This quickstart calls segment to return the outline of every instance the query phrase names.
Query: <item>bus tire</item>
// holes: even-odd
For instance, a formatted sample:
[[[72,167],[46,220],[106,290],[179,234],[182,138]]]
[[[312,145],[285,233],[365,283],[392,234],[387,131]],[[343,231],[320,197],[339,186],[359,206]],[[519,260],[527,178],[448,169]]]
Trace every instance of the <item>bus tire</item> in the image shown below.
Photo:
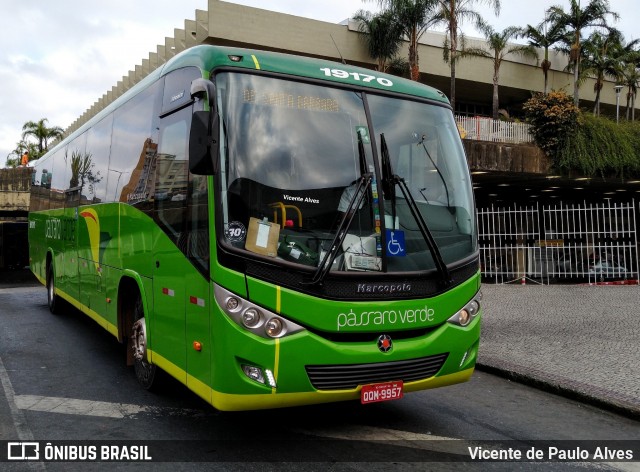
[[[47,271],[46,285],[47,291],[47,296],[48,306],[51,313],[57,315],[61,313],[62,301],[58,295],[56,295],[55,284],[55,276],[53,266],[53,264],[49,264]]]
[[[136,378],[140,385],[146,390],[154,390],[157,386],[157,367],[149,362],[147,358],[147,336],[143,305],[141,296],[137,293],[133,308],[133,323],[131,329],[131,348],[133,352],[134,368]]]

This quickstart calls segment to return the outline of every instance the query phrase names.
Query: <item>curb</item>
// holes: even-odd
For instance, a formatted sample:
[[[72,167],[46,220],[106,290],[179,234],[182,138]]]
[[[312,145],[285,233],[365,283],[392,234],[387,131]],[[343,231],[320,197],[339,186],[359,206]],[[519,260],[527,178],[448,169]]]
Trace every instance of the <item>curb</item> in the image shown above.
[[[518,372],[513,369],[477,362],[475,367],[480,371],[501,377],[560,396],[616,413],[635,420],[640,420],[640,405],[629,402],[623,399],[617,399],[601,395],[596,395],[582,391],[577,388],[579,384],[566,379],[557,378],[553,379],[549,376],[543,374],[538,377],[531,375]],[[571,384],[575,384],[572,389]]]

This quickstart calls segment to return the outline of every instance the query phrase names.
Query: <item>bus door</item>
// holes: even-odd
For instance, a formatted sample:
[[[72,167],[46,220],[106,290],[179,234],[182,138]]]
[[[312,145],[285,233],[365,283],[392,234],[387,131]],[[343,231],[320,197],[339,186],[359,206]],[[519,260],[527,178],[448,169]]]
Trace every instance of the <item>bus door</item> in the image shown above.
[[[153,349],[179,368],[174,374],[201,396],[210,401],[206,385],[210,385],[211,343],[209,316],[210,305],[208,268],[209,260],[207,195],[206,179],[190,174],[188,168],[188,141],[193,105],[189,105],[160,119],[155,185],[155,218],[162,233],[156,239],[154,254],[154,283],[155,313]],[[167,90],[168,79],[164,95],[173,93],[174,98],[180,92]]]

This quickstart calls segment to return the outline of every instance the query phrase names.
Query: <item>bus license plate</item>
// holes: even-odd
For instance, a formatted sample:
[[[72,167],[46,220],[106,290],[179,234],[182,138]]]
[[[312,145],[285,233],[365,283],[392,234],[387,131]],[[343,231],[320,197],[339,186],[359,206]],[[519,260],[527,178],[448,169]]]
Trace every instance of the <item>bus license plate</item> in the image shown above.
[[[403,381],[395,381],[393,382],[389,382],[376,384],[364,385],[361,390],[361,403],[364,404],[393,400],[399,399],[403,397]]]

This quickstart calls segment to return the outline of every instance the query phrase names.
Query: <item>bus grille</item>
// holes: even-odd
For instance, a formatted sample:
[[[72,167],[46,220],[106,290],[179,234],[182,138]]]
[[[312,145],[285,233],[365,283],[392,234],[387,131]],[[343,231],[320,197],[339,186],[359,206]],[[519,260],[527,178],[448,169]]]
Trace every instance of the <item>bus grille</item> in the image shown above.
[[[391,381],[411,382],[426,379],[435,375],[440,369],[448,357],[447,353],[414,359],[378,363],[339,365],[314,365],[306,366],[306,370],[313,387],[319,390],[334,390],[353,389],[360,385]]]

